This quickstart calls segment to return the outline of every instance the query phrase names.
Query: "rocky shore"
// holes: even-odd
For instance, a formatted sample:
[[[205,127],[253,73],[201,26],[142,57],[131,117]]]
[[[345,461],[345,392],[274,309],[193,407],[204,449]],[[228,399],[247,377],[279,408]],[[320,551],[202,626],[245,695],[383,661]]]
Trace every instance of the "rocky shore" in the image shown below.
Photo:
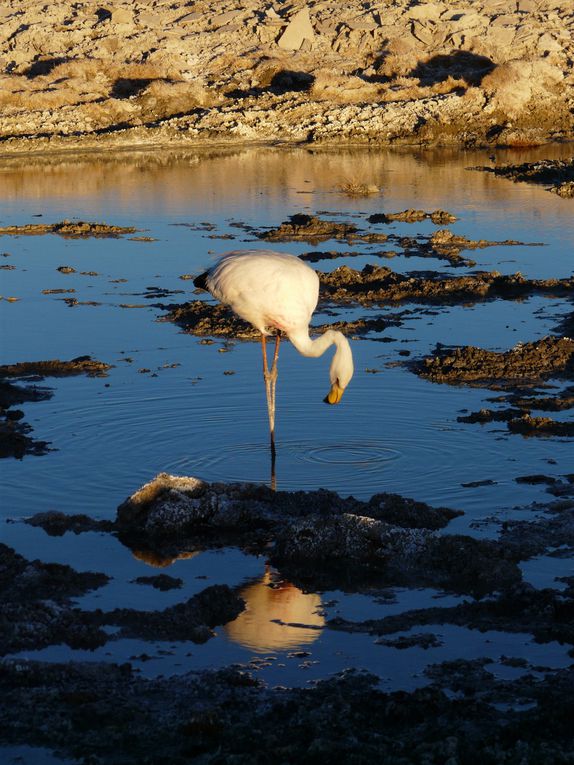
[[[185,0],[121,1],[108,5],[87,0],[44,7],[30,0],[7,0],[0,11],[0,147],[3,153],[157,145],[176,146],[257,142],[388,145],[529,146],[574,137],[574,77],[571,64],[574,53],[574,16],[570,0],[399,0],[338,3],[322,0],[284,2]]]

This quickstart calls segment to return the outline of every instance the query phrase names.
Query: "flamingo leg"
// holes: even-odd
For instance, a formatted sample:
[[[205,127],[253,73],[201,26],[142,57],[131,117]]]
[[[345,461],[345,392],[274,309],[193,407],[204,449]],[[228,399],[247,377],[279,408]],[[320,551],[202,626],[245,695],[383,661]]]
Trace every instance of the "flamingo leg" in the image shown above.
[[[280,336],[278,333],[275,338],[275,347],[271,369],[269,369],[267,356],[266,341],[266,336],[262,334],[263,373],[265,384],[270,431],[271,467],[271,488],[275,491],[276,485],[275,464],[276,458],[275,435],[275,405],[276,383],[278,375],[277,369],[280,341]]]
[[[272,458],[273,462],[276,452],[275,445],[275,384],[277,376],[276,362],[276,358],[274,357],[272,368],[269,370],[267,357],[266,344],[266,336],[262,335],[263,372],[264,377],[267,401],[270,432],[270,443]]]

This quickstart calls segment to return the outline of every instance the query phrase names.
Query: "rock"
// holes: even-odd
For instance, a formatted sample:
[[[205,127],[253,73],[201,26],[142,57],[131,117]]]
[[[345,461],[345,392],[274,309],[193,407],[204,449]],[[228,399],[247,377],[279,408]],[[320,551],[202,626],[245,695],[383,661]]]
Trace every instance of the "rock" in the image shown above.
[[[277,44],[285,50],[299,50],[306,39],[313,44],[315,34],[310,19],[308,7],[305,7],[292,17],[288,25],[280,37]]]
[[[428,20],[437,21],[445,10],[446,6],[442,3],[432,2],[427,2],[409,7],[405,14],[406,17],[415,20],[421,21]]]

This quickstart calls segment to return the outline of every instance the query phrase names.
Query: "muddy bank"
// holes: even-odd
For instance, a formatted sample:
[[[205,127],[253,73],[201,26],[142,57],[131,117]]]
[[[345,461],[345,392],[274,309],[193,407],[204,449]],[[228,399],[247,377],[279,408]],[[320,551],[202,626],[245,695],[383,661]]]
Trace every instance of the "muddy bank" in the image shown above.
[[[546,160],[530,163],[490,167],[476,167],[472,169],[488,172],[518,182],[526,182],[543,185],[549,190],[564,198],[574,198],[574,158],[567,160]]]
[[[520,344],[507,352],[496,352],[470,346],[452,348],[448,347],[438,346],[435,354],[411,365],[415,372],[421,376],[436,382],[454,384],[477,384],[486,386],[495,381],[507,384],[536,382],[552,377],[562,377],[571,378],[574,371],[574,340],[564,337],[549,336],[535,342]]]
[[[459,277],[447,276],[437,273],[416,272],[409,274],[399,274],[384,266],[367,265],[360,272],[343,265],[330,273],[320,273],[320,277],[323,297],[338,302],[355,302],[367,305],[375,303],[391,303],[411,300],[415,302],[453,304],[461,302],[483,300],[493,298],[514,299],[533,294],[545,294],[559,296],[573,295],[574,289],[574,278],[558,279],[527,279],[522,274],[502,275],[497,272],[477,272]]]
[[[258,230],[248,227],[258,238],[272,242],[304,241],[314,245],[329,240],[345,240],[350,246],[356,242],[369,243],[390,242],[401,248],[403,257],[416,257],[433,258],[447,261],[453,266],[476,266],[475,261],[461,256],[462,250],[474,250],[494,246],[528,245],[523,242],[508,240],[498,242],[485,240],[471,240],[464,236],[455,234],[447,229],[438,230],[431,235],[420,235],[416,237],[406,237],[390,234],[361,230],[355,224],[322,219],[316,216],[299,213],[291,216],[277,228]],[[427,218],[438,224],[446,224],[456,221],[456,217],[445,211],[437,211],[430,213],[418,210],[407,210],[401,213],[379,214],[368,217],[370,223],[389,223],[397,221],[419,222]],[[305,260],[319,261],[318,252],[301,256]],[[383,251],[377,255],[386,258],[393,257],[398,253]],[[342,257],[337,253],[327,254],[322,257]]]
[[[0,235],[20,236],[54,234],[70,239],[97,238],[118,238],[123,235],[136,232],[136,228],[115,226],[103,223],[98,223],[79,221],[71,221],[65,220],[59,223],[49,224],[29,224],[0,227]]]
[[[569,0],[522,0],[430,2],[413,5],[407,0],[365,5],[357,0],[341,5],[314,0],[273,8],[257,0],[247,8],[208,0],[196,9],[179,0],[166,7],[154,1],[144,8],[122,0],[110,8],[85,5],[44,10],[31,0],[8,0],[1,20],[0,66],[2,73],[0,136],[4,153],[62,149],[259,142],[336,144],[493,145],[523,146],[571,138],[574,132],[571,104],[574,85],[571,72],[573,23]]]
[[[87,355],[67,361],[54,360],[34,362],[23,362],[7,365],[0,365],[0,457],[14,457],[21,459],[26,455],[41,455],[49,451],[49,442],[34,439],[29,435],[33,430],[32,426],[23,421],[24,411],[12,407],[21,404],[45,400],[51,398],[53,394],[50,388],[36,386],[35,384],[17,385],[5,380],[14,379],[40,381],[47,377],[58,377],[83,374],[92,377],[103,377],[112,366],[92,359]]]

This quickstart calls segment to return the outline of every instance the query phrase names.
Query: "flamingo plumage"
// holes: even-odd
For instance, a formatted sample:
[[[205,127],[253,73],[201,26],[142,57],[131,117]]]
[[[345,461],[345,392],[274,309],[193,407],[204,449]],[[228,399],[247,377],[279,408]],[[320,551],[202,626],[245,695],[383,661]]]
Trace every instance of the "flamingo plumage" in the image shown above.
[[[195,286],[206,289],[219,301],[229,306],[235,313],[253,326],[261,333],[264,378],[266,387],[272,450],[274,451],[275,391],[280,334],[276,334],[273,360],[270,370],[267,362],[266,339],[276,330],[283,332],[302,355],[308,357],[320,357],[332,344],[337,347],[330,366],[330,389],[324,401],[330,404],[338,404],[353,375],[353,359],[349,342],[341,332],[328,330],[314,340],[309,337],[309,324],[318,301],[319,291],[319,279],[316,272],[296,256],[268,250],[243,250],[224,253],[214,266],[194,281]]]

